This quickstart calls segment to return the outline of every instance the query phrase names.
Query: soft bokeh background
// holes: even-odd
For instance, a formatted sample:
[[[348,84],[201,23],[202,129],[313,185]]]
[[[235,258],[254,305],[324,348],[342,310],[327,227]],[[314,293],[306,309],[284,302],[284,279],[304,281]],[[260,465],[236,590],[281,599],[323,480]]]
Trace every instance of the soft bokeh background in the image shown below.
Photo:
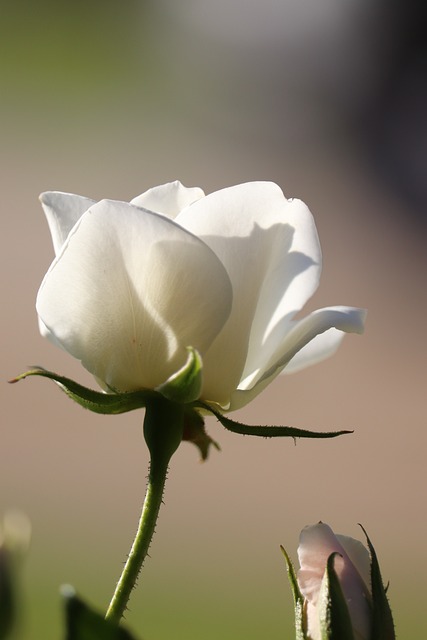
[[[207,429],[223,448],[202,465],[193,446],[184,443],[174,458],[158,530],[139,588],[132,596],[128,624],[146,639],[293,638],[291,598],[278,545],[283,544],[295,560],[299,529],[322,518],[337,531],[362,538],[357,522],[363,523],[377,548],[393,608],[399,638],[427,637],[424,592],[426,564],[426,313],[425,272],[427,107],[424,5],[413,2],[314,0],[216,1],[198,0],[38,2],[3,2],[0,36],[2,359],[0,473],[0,512],[18,506],[30,516],[33,526],[32,545],[22,577],[25,620],[19,637],[25,640],[57,640],[62,619],[58,586],[69,582],[96,607],[105,609],[136,528],[145,482],[148,455],[141,436],[142,414],[102,418],[76,407],[47,380],[31,379],[11,388],[5,381],[36,363],[93,385],[81,366],[39,337],[34,306],[35,294],[54,253],[37,197],[45,189],[65,190],[99,198],[128,199],[154,185],[178,178],[187,186],[200,185],[207,192],[247,180],[266,179],[278,182],[287,195],[303,198],[315,214],[324,253],[322,285],[308,308],[342,303],[370,309],[365,337],[349,336],[336,357],[307,371],[277,380],[261,397],[235,417],[248,422],[284,423],[312,429],[355,428],[355,434],[333,441],[270,441],[233,436],[211,419]]]

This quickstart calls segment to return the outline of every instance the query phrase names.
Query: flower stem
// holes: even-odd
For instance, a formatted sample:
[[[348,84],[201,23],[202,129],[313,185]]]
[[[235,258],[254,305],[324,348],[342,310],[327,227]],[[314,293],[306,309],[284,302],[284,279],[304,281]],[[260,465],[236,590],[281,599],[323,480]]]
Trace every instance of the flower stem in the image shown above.
[[[162,500],[169,462],[172,456],[182,439],[183,421],[183,412],[181,407],[159,396],[147,404],[144,422],[144,434],[151,456],[147,489],[137,532],[128,557],[112,598],[105,617],[118,625],[127,607],[128,602],[149,549],[154,532]]]
[[[127,604],[148,551],[155,528],[162,499],[167,472],[167,466],[161,469],[156,465],[151,464],[145,498],[137,532],[122,573],[118,582],[105,618],[118,624],[127,606]]]

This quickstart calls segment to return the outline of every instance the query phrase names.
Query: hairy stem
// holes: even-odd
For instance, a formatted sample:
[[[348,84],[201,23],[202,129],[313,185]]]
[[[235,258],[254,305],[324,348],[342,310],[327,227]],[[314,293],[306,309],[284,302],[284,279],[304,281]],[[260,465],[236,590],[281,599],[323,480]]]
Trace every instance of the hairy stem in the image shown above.
[[[138,576],[148,552],[155,528],[162,500],[167,473],[167,464],[158,465],[151,462],[147,488],[137,532],[128,557],[106,614],[106,618],[118,624],[126,609],[132,591],[136,584]]]
[[[183,433],[183,420],[184,412],[182,406],[170,401],[159,395],[147,402],[144,424],[144,436],[150,452],[150,466],[147,489],[136,536],[106,614],[106,618],[118,625],[126,609],[132,591],[135,586],[141,569],[148,552],[155,529],[164,491],[169,461],[181,442]]]

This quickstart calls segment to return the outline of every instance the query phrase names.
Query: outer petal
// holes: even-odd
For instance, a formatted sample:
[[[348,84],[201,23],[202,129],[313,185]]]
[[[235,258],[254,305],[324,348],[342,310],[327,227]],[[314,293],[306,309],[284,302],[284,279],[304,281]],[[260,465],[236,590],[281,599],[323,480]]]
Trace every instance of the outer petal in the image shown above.
[[[53,242],[55,253],[57,256],[69,233],[75,224],[83,214],[95,201],[91,199],[77,195],[59,192],[45,192],[40,195],[40,200],[47,219]]]
[[[321,256],[317,234],[312,216],[306,206],[299,201],[287,201],[277,184],[260,182],[239,185],[211,194],[187,208],[177,218],[177,222],[203,239],[214,251],[226,268],[233,286],[233,308],[228,322],[204,358],[205,378],[203,397],[209,400],[217,399],[225,408],[229,403],[231,394],[238,386],[244,370],[266,366],[277,346],[275,328],[289,323],[292,315],[300,309],[316,288],[319,280]],[[228,366],[219,368],[225,361]]]
[[[349,540],[341,536],[337,537],[327,524],[320,523],[313,526],[306,527],[301,533],[298,551],[299,562],[301,567],[298,573],[298,582],[302,593],[308,601],[307,613],[308,621],[308,630],[310,637],[316,640],[320,637],[317,610],[317,604],[320,588],[328,557],[334,552],[338,552],[342,557],[336,559],[335,568],[348,604],[353,627],[356,639],[365,640],[369,639],[371,619],[371,596],[368,589],[357,568],[353,563],[342,544],[342,540]],[[352,539],[351,547],[353,551],[357,546],[357,555],[364,558],[363,564],[370,563],[369,553],[362,543]]]
[[[132,200],[130,203],[143,208],[167,216],[173,219],[185,208],[194,202],[204,197],[204,193],[202,189],[196,187],[192,188],[185,188],[179,180],[169,183],[152,188]]]
[[[38,294],[37,309],[42,322],[57,341],[71,354],[82,361],[84,366],[108,387],[122,391],[157,387],[183,365],[187,357],[186,346],[191,345],[203,355],[225,323],[231,308],[232,292],[227,273],[216,256],[204,243],[166,218],[121,202],[102,201],[90,208],[73,228],[60,254],[47,273]]]
[[[231,400],[230,409],[236,409],[242,407],[255,397],[291,362],[295,355],[319,335],[333,328],[346,332],[362,333],[364,329],[364,323],[366,316],[366,310],[344,306],[326,308],[315,311],[300,321],[294,322],[291,329],[278,325],[277,329],[282,335],[282,341],[279,348],[270,360],[265,370],[259,370],[246,379],[239,385],[239,389],[234,393]],[[320,351],[321,343],[318,350],[313,348],[312,361],[307,360],[306,364],[313,364],[315,355],[318,361],[323,358]],[[325,356],[329,355],[328,351],[331,347],[328,336],[325,347],[326,351]]]
[[[363,580],[369,592],[371,588],[371,561],[370,556],[365,546],[361,542],[350,537],[339,534],[335,534],[338,540],[344,549],[349,558]]]
[[[294,373],[319,362],[331,356],[336,352],[344,337],[345,333],[334,328],[332,328],[315,337],[295,355],[281,372],[283,374]]]

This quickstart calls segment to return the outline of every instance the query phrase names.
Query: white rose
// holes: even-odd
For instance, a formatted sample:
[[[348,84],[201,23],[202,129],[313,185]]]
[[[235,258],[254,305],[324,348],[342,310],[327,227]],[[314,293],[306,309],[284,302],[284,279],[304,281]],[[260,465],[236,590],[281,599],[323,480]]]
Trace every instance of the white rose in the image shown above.
[[[293,319],[318,286],[321,270],[321,252],[313,218],[305,204],[298,200],[287,200],[277,184],[262,182],[248,183],[224,189],[206,196],[201,189],[184,187],[180,182],[175,182],[150,189],[129,203],[107,200],[97,202],[80,196],[56,192],[42,193],[41,200],[50,228],[56,256],[41,285],[36,302],[42,334],[80,360],[106,391],[130,391],[159,387],[185,363],[188,345],[198,350],[203,362],[202,400],[219,405],[224,410],[237,409],[251,400],[282,371],[290,372],[319,361],[335,351],[345,332],[363,332],[364,310],[343,306],[320,309],[301,319]]]

